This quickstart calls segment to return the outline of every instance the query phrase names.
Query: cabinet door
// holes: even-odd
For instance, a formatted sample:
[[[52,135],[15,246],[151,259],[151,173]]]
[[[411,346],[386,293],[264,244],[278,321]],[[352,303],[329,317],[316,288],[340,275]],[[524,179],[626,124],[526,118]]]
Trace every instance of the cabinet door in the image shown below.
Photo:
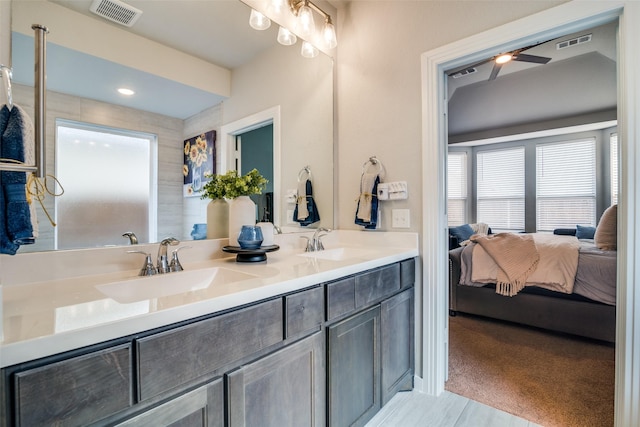
[[[325,394],[324,342],[322,334],[319,332],[228,374],[228,401],[229,427],[297,427],[314,426],[321,427],[325,425]]]
[[[382,381],[382,405],[386,404],[397,391],[412,389],[414,365],[414,310],[413,289],[409,289],[399,294],[386,300],[381,303],[381,349]]]
[[[119,427],[224,427],[224,398],[223,379],[220,378],[208,384],[171,400],[117,425]]]
[[[348,318],[328,328],[328,351],[329,425],[333,427],[350,426],[361,426],[371,419],[380,408],[380,352],[379,348],[380,332],[380,305]]]

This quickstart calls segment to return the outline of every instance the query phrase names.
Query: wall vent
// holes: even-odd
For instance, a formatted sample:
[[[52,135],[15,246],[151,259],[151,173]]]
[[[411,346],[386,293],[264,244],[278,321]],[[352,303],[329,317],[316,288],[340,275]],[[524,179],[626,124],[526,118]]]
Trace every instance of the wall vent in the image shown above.
[[[90,7],[90,11],[104,18],[125,26],[130,27],[135,23],[142,14],[142,11],[127,4],[119,0],[94,0]]]
[[[477,72],[477,69],[472,67],[473,68],[468,68],[460,71],[452,75],[453,78],[455,79],[466,76],[467,75],[472,74]]]
[[[557,48],[557,50],[560,50],[566,48],[571,47],[589,42],[592,40],[592,34],[587,34],[568,40],[559,42],[556,44]]]

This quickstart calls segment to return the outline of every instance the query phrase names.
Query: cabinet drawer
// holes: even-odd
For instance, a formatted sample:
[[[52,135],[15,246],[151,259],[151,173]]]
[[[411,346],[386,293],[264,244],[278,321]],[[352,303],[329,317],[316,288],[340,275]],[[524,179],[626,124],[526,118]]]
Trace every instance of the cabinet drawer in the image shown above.
[[[29,427],[46,425],[67,426],[87,425],[131,406],[133,402],[131,374],[131,348],[129,344],[119,346],[21,372],[15,374],[14,381],[16,401],[16,425]]]
[[[320,330],[321,324],[323,320],[324,304],[324,293],[322,288],[318,287],[286,296],[285,298],[286,320],[286,338],[302,335]]]
[[[396,263],[391,265],[369,271],[355,277],[355,302],[357,308],[361,308],[396,292],[400,289],[400,265]]]
[[[327,319],[328,321],[339,317],[347,313],[354,311],[356,307],[355,300],[355,277],[350,277],[345,279],[330,283],[326,285],[327,295]]]
[[[149,398],[213,372],[222,367],[283,340],[283,316],[282,297],[252,306],[141,339],[137,341],[139,394],[141,400]]]
[[[400,272],[401,288],[405,288],[410,287],[415,284],[415,257],[401,262],[400,265]]]

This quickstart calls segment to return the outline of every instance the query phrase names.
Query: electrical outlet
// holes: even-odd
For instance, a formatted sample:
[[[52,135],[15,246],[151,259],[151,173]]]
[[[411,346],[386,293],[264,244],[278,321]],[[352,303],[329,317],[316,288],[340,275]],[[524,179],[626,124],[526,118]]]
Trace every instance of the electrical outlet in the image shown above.
[[[293,217],[294,211],[293,209],[288,209],[287,212],[287,224],[294,224],[297,222],[295,222]]]
[[[410,228],[410,209],[392,209],[392,228]]]

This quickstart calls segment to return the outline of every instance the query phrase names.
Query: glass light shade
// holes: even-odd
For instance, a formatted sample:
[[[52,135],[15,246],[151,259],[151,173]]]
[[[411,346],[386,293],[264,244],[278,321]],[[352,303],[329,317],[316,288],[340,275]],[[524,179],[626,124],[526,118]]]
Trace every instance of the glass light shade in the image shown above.
[[[261,13],[257,11],[252,9],[251,12],[249,23],[251,27],[257,30],[265,30],[269,28],[271,24],[270,19],[265,16]]]
[[[274,14],[269,16],[274,16],[281,15],[285,7],[285,0],[271,0],[268,7],[268,12]]]
[[[323,31],[323,39],[325,44],[328,49],[334,49],[337,45],[337,41],[335,29],[334,25],[330,22],[326,22]]]
[[[317,56],[319,52],[317,48],[310,43],[306,41],[305,40],[302,44],[301,53],[302,56],[306,58],[313,58]]]
[[[315,24],[312,10],[309,6],[305,4],[299,8],[298,12],[298,16],[296,22],[296,29],[300,36],[305,37],[315,33]]]
[[[281,44],[287,46],[295,44],[297,41],[297,37],[290,31],[288,29],[281,26],[279,29],[277,37],[277,41]]]

